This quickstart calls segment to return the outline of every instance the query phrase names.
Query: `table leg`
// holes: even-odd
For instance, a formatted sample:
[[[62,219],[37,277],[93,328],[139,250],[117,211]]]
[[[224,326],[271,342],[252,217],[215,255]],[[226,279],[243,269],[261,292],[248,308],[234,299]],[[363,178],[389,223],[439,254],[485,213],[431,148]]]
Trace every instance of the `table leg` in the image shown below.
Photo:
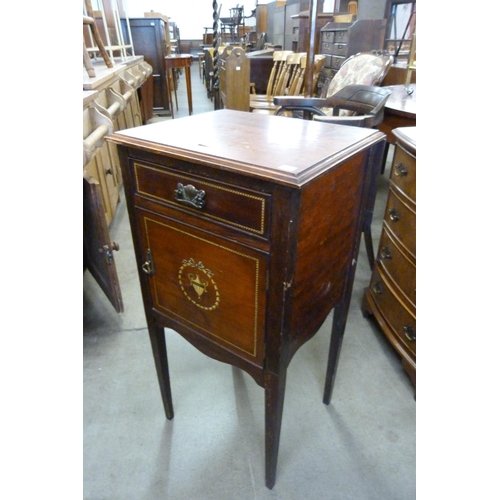
[[[169,374],[165,334],[164,328],[153,325],[148,328],[159,384],[165,412],[167,419],[171,420],[174,416],[172,397]]]
[[[187,88],[188,103],[189,115],[192,115],[193,111],[192,98],[191,77],[190,67],[188,64],[185,69],[186,84]]]
[[[174,113],[172,95],[172,83],[173,85],[172,76],[172,71],[171,69],[167,69],[166,81],[167,85],[168,100],[172,119],[174,118]],[[174,87],[175,89],[175,85],[174,83]]]
[[[265,372],[265,450],[266,472],[266,485],[269,489],[273,489],[276,479],[276,472],[283,410],[286,380],[286,369],[279,375],[269,372]]]

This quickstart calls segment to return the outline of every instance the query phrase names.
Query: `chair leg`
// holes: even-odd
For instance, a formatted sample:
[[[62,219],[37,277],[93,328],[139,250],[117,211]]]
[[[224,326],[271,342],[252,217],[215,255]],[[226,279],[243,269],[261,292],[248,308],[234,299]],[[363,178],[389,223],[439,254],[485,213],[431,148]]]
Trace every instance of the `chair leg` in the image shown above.
[[[87,49],[85,45],[85,42],[83,42],[83,63],[89,77],[95,77],[96,75],[95,70],[90,59]]]

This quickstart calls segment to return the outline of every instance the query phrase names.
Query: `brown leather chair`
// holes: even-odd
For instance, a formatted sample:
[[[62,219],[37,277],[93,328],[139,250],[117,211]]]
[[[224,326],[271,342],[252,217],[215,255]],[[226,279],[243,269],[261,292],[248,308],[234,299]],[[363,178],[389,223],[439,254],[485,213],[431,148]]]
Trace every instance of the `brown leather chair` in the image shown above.
[[[303,117],[304,111],[312,114],[314,120],[331,123],[373,128],[377,126],[383,121],[385,104],[391,93],[391,89],[367,85],[348,85],[332,96],[325,98],[286,96],[274,97],[274,103],[280,107],[275,114],[281,115],[288,111],[293,111],[296,117]],[[331,115],[326,113],[325,109],[331,110]],[[349,111],[348,115],[342,111]]]

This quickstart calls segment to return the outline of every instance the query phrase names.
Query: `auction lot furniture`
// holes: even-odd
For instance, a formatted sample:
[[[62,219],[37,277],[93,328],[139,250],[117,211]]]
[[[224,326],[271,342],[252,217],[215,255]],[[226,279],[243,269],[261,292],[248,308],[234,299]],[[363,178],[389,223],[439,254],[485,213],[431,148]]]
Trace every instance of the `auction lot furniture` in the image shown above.
[[[370,284],[364,293],[363,311],[366,316],[373,315],[388,339],[401,357],[403,366],[415,386],[416,384],[416,126],[415,127],[399,128],[392,131],[396,140],[396,146],[390,179],[390,187],[378,253]]]
[[[113,251],[118,249],[118,244],[111,241],[108,228],[114,217],[120,198],[120,190],[122,183],[121,172],[115,145],[104,141],[105,136],[115,131],[139,126],[144,124],[143,107],[138,95],[141,88],[151,77],[152,69],[144,60],[142,56],[134,56],[121,63],[116,63],[109,69],[102,60],[94,63],[95,77],[90,77],[85,71],[83,75],[83,239],[84,268],[90,272],[118,312],[123,312],[123,303],[113,255]]]
[[[332,335],[323,401],[329,404],[349,306],[370,179],[373,169],[377,169],[385,147],[385,136],[376,130],[319,123],[225,109],[117,132],[107,139],[118,147],[148,327],[166,416],[174,418],[164,328],[172,328],[208,356],[246,371],[265,390],[266,486],[272,489],[275,480],[287,368],[295,352],[314,335],[334,308]]]

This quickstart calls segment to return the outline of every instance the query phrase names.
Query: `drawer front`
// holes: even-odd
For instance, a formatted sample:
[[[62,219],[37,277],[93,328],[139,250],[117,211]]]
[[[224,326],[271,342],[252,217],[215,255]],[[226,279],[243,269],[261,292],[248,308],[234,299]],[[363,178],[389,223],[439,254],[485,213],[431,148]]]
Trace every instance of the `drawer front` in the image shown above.
[[[391,188],[389,193],[384,221],[384,225],[389,229],[403,247],[416,259],[416,214],[413,208],[399,198]]]
[[[340,69],[341,66],[345,60],[345,57],[338,56],[336,55],[332,55],[331,62],[331,67],[336,70]]]
[[[333,43],[335,36],[335,32],[331,31],[322,31],[321,38],[321,43]]]
[[[376,304],[379,311],[383,317],[400,344],[403,344],[409,352],[416,356],[416,317],[401,303],[385,281],[381,278],[380,274],[376,268],[373,273],[370,285],[370,292]]]
[[[416,302],[416,267],[414,262],[401,251],[396,242],[387,231],[383,230],[381,236],[378,255],[377,259],[381,267],[395,284],[415,308]]]
[[[346,56],[347,52],[347,44],[343,43],[334,43],[333,45],[333,49],[332,54],[335,55]]]
[[[416,157],[407,151],[399,145],[396,146],[391,175],[391,179],[392,183],[412,200],[416,203]]]
[[[264,356],[264,336],[268,258],[267,254],[154,214],[138,209],[140,221],[141,241],[144,262],[142,269],[148,282],[154,309],[176,319],[182,324],[214,344],[262,367]]]
[[[344,42],[342,43],[347,43],[349,34],[350,33],[346,30],[338,30],[340,31],[335,31],[334,40],[335,43]]]
[[[333,54],[334,46],[334,44],[330,42],[322,42],[321,47],[321,53],[326,55],[331,54]]]
[[[221,222],[245,231],[268,238],[268,226],[267,222],[269,215],[270,195],[252,192],[226,185],[211,183],[171,170],[141,163],[134,161],[134,169],[137,194],[172,207],[187,209],[197,216],[201,216],[216,222]]]

